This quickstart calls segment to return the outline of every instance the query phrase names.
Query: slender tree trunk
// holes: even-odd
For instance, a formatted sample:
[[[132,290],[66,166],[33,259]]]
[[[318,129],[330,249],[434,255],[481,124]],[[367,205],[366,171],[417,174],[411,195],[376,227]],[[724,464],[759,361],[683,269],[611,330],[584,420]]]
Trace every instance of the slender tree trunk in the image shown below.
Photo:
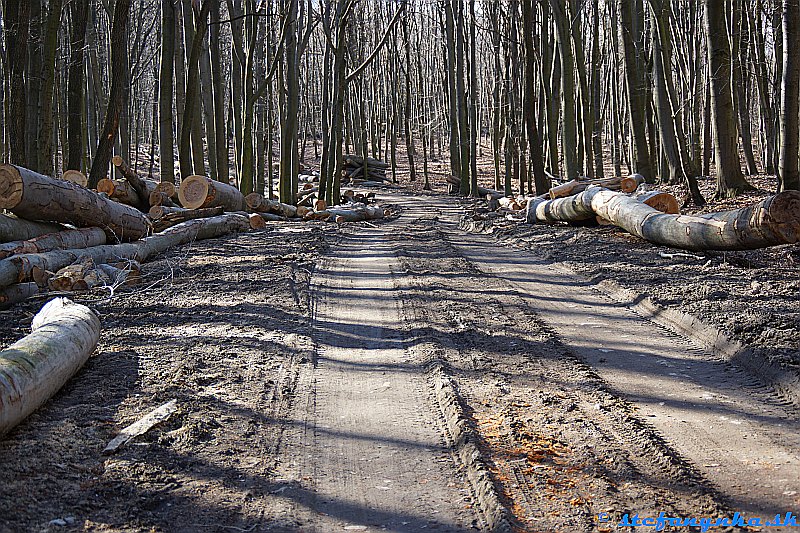
[[[53,124],[54,120],[54,102],[53,97],[56,80],[56,68],[55,59],[58,43],[58,32],[60,24],[62,9],[62,0],[51,0],[48,7],[49,11],[46,25],[41,76],[40,110],[41,122],[38,138],[38,148],[39,172],[51,176],[55,175]]]
[[[67,152],[65,170],[83,170],[82,161],[84,153],[84,142],[85,134],[80,134],[88,129],[84,127],[83,120],[85,105],[84,91],[85,85],[84,65],[85,61],[84,54],[86,30],[89,7],[89,0],[71,0],[70,7],[72,21],[70,35],[70,51],[67,112],[68,116],[68,130],[73,133],[68,138]]]
[[[546,193],[550,187],[550,182],[545,173],[541,141],[537,125],[538,118],[536,111],[535,78],[536,68],[535,63],[537,51],[534,45],[535,13],[535,5],[534,0],[522,0],[524,49],[525,57],[525,66],[523,114],[527,133],[536,194],[538,195]]]
[[[96,188],[99,181],[107,176],[115,139],[118,132],[120,116],[127,105],[129,88],[126,82],[127,78],[127,26],[130,8],[130,0],[117,0],[115,6],[111,37],[112,41],[111,48],[112,84],[102,132],[89,175],[89,188]]]
[[[7,0],[5,8],[5,31],[7,52],[10,90],[7,125],[9,132],[11,163],[28,168],[29,164],[27,156],[26,135],[27,80],[25,74],[27,62],[27,51],[29,31],[30,5],[30,0]]]
[[[746,182],[742,173],[738,151],[737,132],[732,93],[731,48],[725,21],[725,0],[705,0],[705,25],[711,82],[711,98],[712,118],[714,126],[714,143],[717,178],[717,196],[722,198],[735,196],[753,187]]]
[[[175,13],[172,0],[162,0],[162,33],[159,81],[159,139],[160,171],[161,181],[175,183],[174,158],[173,103],[173,90],[175,27]]]
[[[800,190],[800,173],[798,169],[798,136],[800,132],[798,125],[798,114],[800,110],[800,49],[798,45],[800,41],[800,0],[783,0],[783,75],[782,79],[780,125],[781,140],[779,172],[779,190]]]

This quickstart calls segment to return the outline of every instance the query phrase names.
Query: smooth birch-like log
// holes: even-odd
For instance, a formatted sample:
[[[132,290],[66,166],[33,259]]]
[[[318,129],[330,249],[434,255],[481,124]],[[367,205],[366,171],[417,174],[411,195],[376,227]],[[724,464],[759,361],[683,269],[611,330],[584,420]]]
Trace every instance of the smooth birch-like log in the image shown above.
[[[76,170],[66,170],[63,174],[61,179],[65,181],[71,182],[79,185],[83,187],[87,187],[88,183],[88,177],[80,171]]]
[[[577,194],[563,198],[549,199],[541,197],[536,197],[529,200],[526,207],[526,222],[533,224],[537,222],[578,222],[595,218],[595,213],[592,208],[591,203],[592,193],[599,189],[595,187],[584,190]]]
[[[249,231],[249,219],[244,215],[226,214],[219,216],[186,221],[144,239],[131,243],[98,246],[79,250],[60,250],[36,254],[23,254],[0,260],[0,288],[33,279],[34,272],[56,272],[60,269],[72,264],[84,257],[91,258],[95,264],[113,263],[127,259],[143,262],[151,256],[165,251],[172,247],[183,245],[193,241],[214,238],[231,233]]]
[[[67,228],[58,224],[29,221],[15,217],[0,214],[0,243],[28,240],[43,235],[61,231]]]
[[[800,191],[787,191],[767,198],[752,206],[734,210],[693,216],[687,215],[665,214],[626,195],[602,189],[594,189],[591,204],[596,214],[633,234],[656,244],[691,250],[719,250],[728,251],[754,249],[783,244],[792,244],[800,241]]]
[[[94,350],[99,339],[101,327],[99,318],[88,308],[64,298],[57,298],[45,304],[32,321],[32,333],[0,352],[0,435],[8,432],[53,396],[82,366]]]
[[[39,289],[37,283],[33,282],[14,284],[7,287],[0,288],[0,309],[6,309],[17,303],[21,302],[38,293]]]
[[[66,230],[44,235],[28,240],[11,242],[0,244],[0,260],[14,255],[29,253],[39,253],[59,249],[78,249],[105,244],[107,239],[104,231],[99,228],[83,228],[74,230]]]
[[[178,193],[180,203],[184,208],[192,209],[222,206],[227,211],[245,211],[245,198],[239,190],[232,186],[203,176],[193,175],[182,180]]]
[[[98,227],[104,229],[111,240],[132,241],[142,238],[147,232],[147,225],[143,214],[136,209],[104,197],[95,192],[70,182],[51,178],[21,167],[5,164],[0,166],[0,208],[9,210],[20,218],[67,223],[80,227]]]

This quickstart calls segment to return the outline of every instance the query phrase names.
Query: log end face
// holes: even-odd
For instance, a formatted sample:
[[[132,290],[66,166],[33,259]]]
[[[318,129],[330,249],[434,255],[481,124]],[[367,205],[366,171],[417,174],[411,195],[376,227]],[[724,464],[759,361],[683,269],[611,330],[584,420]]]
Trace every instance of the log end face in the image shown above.
[[[99,192],[108,194],[109,196],[113,196],[115,189],[115,184],[113,180],[108,178],[103,178],[98,182],[97,187],[97,191]]]
[[[784,191],[771,198],[768,208],[768,215],[769,223],[775,230],[781,234],[787,243],[795,243],[800,241],[800,191]]]
[[[245,198],[245,202],[250,209],[257,209],[260,207],[264,200],[263,196],[258,193],[254,192],[249,194]]]
[[[12,209],[18,205],[22,200],[24,190],[22,177],[18,169],[12,165],[4,164],[0,166],[0,208],[5,209]]]
[[[87,187],[88,183],[88,177],[80,171],[76,170],[66,170],[62,176],[62,180],[77,184],[83,187]]]
[[[182,181],[178,192],[179,200],[183,206],[188,209],[196,209],[202,207],[208,198],[210,192],[210,184],[207,177],[203,176],[193,175],[186,178]]]

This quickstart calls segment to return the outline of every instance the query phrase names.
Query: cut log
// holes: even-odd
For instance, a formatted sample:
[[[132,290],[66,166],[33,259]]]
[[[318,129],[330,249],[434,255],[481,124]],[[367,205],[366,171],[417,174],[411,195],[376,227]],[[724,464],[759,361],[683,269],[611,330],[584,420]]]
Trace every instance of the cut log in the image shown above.
[[[21,302],[38,293],[40,287],[34,282],[33,282],[15,284],[4,288],[0,288],[0,309],[6,309],[17,303]]]
[[[327,202],[323,199],[319,199],[314,202],[314,210],[317,211],[322,211],[326,210],[327,206]]]
[[[147,214],[153,219],[158,219],[168,214],[183,212],[188,210],[181,207],[153,206],[152,206]]]
[[[566,197],[549,200],[542,197],[536,197],[529,200],[526,207],[526,222],[530,223],[543,222],[576,222],[593,219],[596,215],[591,206],[592,191],[600,190],[596,187],[592,187],[578,194]]]
[[[106,178],[99,181],[97,187],[98,192],[106,193],[111,198],[127,205],[146,211],[150,206],[149,201],[150,195],[156,188],[156,182],[146,180],[142,180],[137,177],[144,188],[144,198],[141,197],[135,187],[128,181],[113,180]]]
[[[170,248],[198,240],[213,238],[235,232],[250,230],[248,217],[239,215],[227,214],[209,218],[191,220],[178,224],[163,231],[133,243],[97,246],[80,250],[60,250],[37,254],[23,254],[0,260],[0,288],[33,279],[34,272],[56,272],[60,269],[74,263],[81,258],[87,256],[91,258],[95,264],[112,263],[129,258],[141,262],[154,255],[165,251]]]
[[[178,200],[178,196],[176,188],[174,184],[170,182],[161,182],[156,185],[155,192],[161,192],[165,194],[169,197],[174,200]]]
[[[222,215],[224,210],[222,206],[198,209],[185,209],[164,215],[153,223],[153,230],[156,234],[168,228],[189,220],[208,218]],[[246,217],[246,214],[241,215]]]
[[[232,186],[203,176],[194,175],[186,178],[181,182],[178,193],[180,203],[184,208],[193,209],[222,206],[227,211],[245,211],[245,199],[239,190]]]
[[[66,229],[65,227],[57,224],[28,221],[15,217],[0,214],[0,243],[29,240],[36,237],[47,234],[61,231]]]
[[[265,198],[261,194],[253,192],[247,195],[245,200],[249,208],[255,212],[264,213],[270,213],[279,214],[286,217],[294,217],[297,213],[297,208],[294,206]]]
[[[337,223],[348,222],[352,222],[377,219],[385,217],[385,210],[377,206],[367,206],[360,204],[356,206],[336,208],[330,208],[323,212],[313,213],[316,216],[320,216],[324,213],[328,215],[328,219],[333,218]]]
[[[645,183],[644,177],[640,174],[632,174],[628,176],[621,179],[620,184],[620,191],[627,193],[633,193],[641,184]]]
[[[669,193],[652,190],[632,194],[631,196],[635,199],[663,213],[672,214],[680,214],[680,205],[677,199]]]
[[[151,192],[148,198],[148,202],[149,206],[156,206],[177,207],[177,204],[164,192],[155,190]]]
[[[800,241],[800,191],[787,191],[767,198],[752,206],[735,210],[696,216],[665,214],[626,195],[602,189],[595,189],[590,203],[597,214],[629,232],[656,244],[691,250],[721,250],[728,251],[754,249],[783,244],[792,244]]]
[[[512,198],[503,197],[498,199],[498,202],[500,206],[516,211],[522,209],[522,207],[517,200],[518,199]]]
[[[76,170],[66,170],[62,176],[62,180],[74,183],[79,185],[83,187],[87,187],[88,183],[88,177],[80,171]]]
[[[261,215],[257,213],[253,213],[248,215],[250,225],[250,229],[257,230],[265,229],[267,226],[265,219]]]
[[[56,298],[45,305],[33,319],[32,333],[0,352],[0,435],[5,434],[32,413],[54,395],[75,372],[83,365],[94,350],[99,339],[101,327],[99,318],[88,308],[64,298]]]
[[[593,180],[572,180],[552,188],[548,191],[551,199],[562,198],[577,194],[591,186],[605,187],[611,190],[621,190],[621,183],[623,178],[617,177]],[[633,182],[634,185],[636,180],[629,180],[626,184],[629,188]],[[636,189],[635,185],[632,190]]]
[[[150,205],[149,200],[150,193],[154,191],[158,184],[157,182],[141,179],[134,171],[128,167],[127,163],[119,155],[112,157],[112,162],[123,176],[128,184],[134,189],[137,200],[136,204],[131,204],[146,213]]]
[[[110,200],[90,190],[75,184],[61,180],[56,180],[21,167],[5,164],[0,166],[0,208],[7,209],[22,218],[67,223],[80,227],[99,227],[105,230],[109,238],[122,241],[131,241],[139,239],[147,233],[147,225],[144,215],[135,208]]]
[[[59,249],[77,249],[106,244],[106,234],[101,228],[82,228],[74,230],[66,230],[40,236],[29,240],[12,242],[0,244],[0,260],[15,255],[29,253],[39,253]]]

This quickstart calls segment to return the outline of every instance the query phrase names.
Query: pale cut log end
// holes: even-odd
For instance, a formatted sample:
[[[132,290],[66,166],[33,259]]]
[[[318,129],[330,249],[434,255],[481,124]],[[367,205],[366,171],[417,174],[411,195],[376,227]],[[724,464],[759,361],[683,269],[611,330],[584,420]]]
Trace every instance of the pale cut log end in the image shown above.
[[[787,243],[795,243],[800,241],[800,191],[784,191],[773,197],[769,203],[768,208],[768,216],[772,225],[783,237]]]
[[[62,176],[62,180],[77,184],[83,187],[87,187],[88,183],[88,177],[80,171],[76,170],[66,170]]]
[[[661,192],[643,201],[645,204],[663,213],[670,214],[680,214],[680,205],[677,199],[672,194]]]
[[[263,196],[259,193],[254,192],[249,194],[245,197],[245,201],[247,205],[250,209],[257,209],[262,204],[264,200]]]
[[[103,178],[98,182],[97,187],[97,192],[105,193],[112,197],[114,194],[116,186],[113,180],[108,178]]]
[[[182,180],[178,192],[179,200],[182,206],[188,209],[194,209],[202,207],[208,197],[210,190],[210,184],[208,178],[204,176],[192,175]]]
[[[262,216],[258,213],[254,213],[249,215],[250,228],[254,230],[258,230],[265,229],[267,226],[266,222]]]
[[[170,182],[161,182],[156,185],[155,190],[157,192],[161,192],[167,195],[168,197],[173,198],[176,196],[176,189],[174,184]]]
[[[0,166],[0,208],[5,209],[12,209],[18,205],[22,200],[23,192],[23,181],[18,169],[12,165],[4,164]]]
[[[314,210],[317,211],[325,211],[327,208],[327,203],[325,200],[319,199],[314,203]]]
[[[114,155],[111,160],[113,165],[116,167],[120,167],[124,165],[124,161],[122,157],[118,155]]]

